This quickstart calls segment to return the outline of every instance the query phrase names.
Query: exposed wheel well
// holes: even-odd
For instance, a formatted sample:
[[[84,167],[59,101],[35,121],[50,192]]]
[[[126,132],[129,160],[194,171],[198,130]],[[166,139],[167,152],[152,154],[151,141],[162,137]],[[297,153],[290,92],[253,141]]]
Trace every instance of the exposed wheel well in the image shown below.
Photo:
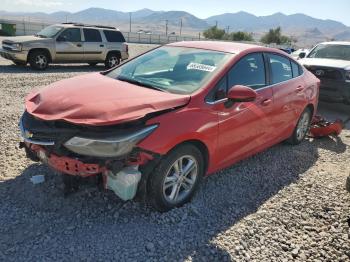
[[[204,166],[205,174],[207,170],[209,165],[209,152],[207,147],[202,141],[198,140],[186,140],[188,141],[183,141],[183,142],[175,146],[172,150],[177,147],[185,144],[189,144],[193,145],[198,148],[201,152],[203,156],[204,160]]]
[[[48,56],[49,60],[49,62],[52,62],[52,58],[49,50],[44,48],[35,48],[33,49],[32,49],[28,52],[27,61],[29,61],[29,58],[32,53],[36,51],[41,51],[45,52]]]

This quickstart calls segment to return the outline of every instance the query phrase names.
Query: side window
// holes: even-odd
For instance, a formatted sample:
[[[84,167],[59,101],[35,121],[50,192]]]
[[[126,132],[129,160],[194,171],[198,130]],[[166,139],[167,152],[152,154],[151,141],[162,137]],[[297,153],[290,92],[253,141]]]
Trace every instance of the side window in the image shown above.
[[[225,76],[218,82],[214,88],[210,91],[205,100],[207,102],[212,102],[220,100],[226,98],[227,90],[227,77]]]
[[[95,29],[83,29],[85,40],[85,42],[102,42],[102,40],[101,35],[99,31]]]
[[[291,61],[293,76],[293,78],[298,77],[300,74],[299,65],[292,61]]]
[[[265,66],[263,56],[261,53],[255,53],[246,56],[236,63],[233,67],[228,74],[228,86],[231,87],[235,85],[244,85],[256,89],[266,86]]]
[[[117,31],[105,30],[103,31],[108,42],[125,42],[125,39],[121,32]]]
[[[58,38],[59,39],[62,41],[73,42],[80,42],[81,40],[81,35],[80,28],[70,28],[63,31]]]
[[[292,79],[292,70],[290,61],[288,58],[278,55],[273,54],[269,54],[269,60],[271,71],[271,84],[275,84]]]

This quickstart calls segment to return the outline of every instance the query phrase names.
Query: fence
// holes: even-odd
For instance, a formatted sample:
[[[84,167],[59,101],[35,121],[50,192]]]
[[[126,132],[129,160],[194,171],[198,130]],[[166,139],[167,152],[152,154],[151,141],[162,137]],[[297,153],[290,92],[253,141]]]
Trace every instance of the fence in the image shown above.
[[[178,36],[180,35],[176,35],[168,34],[170,35],[160,34],[154,34],[143,32],[136,33],[136,32],[122,32],[127,42],[131,43],[150,44],[165,44],[173,42],[184,41],[190,41],[207,40],[199,34],[196,36],[184,35]],[[2,23],[11,24],[15,25],[16,29],[16,36],[25,35],[32,35],[38,32],[51,24],[47,23],[24,20],[0,19],[0,24]],[[273,44],[265,45],[259,42],[249,42],[239,41],[242,43],[246,43],[260,45],[277,48],[286,48],[286,46]]]
[[[140,33],[132,32],[122,32],[127,42],[131,43],[154,44],[166,44],[171,42],[184,41],[190,41],[201,40],[203,39],[200,34],[197,36],[186,36],[158,34],[153,34],[141,32]],[[51,24],[47,23],[39,23],[41,22],[14,20],[0,19],[0,23],[14,24],[16,28],[16,33],[15,31],[16,36],[27,35],[33,35],[41,30]]]

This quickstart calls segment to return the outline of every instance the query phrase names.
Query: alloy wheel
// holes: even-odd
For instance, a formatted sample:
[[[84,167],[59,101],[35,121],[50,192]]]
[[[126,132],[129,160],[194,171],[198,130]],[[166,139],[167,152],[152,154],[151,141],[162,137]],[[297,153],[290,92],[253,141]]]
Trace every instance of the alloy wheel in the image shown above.
[[[118,57],[114,56],[111,56],[108,61],[108,64],[110,68],[111,68],[119,64],[119,60]]]
[[[179,203],[189,195],[192,191],[196,182],[198,175],[198,164],[196,160],[193,156],[187,155],[179,158],[172,164],[167,173],[164,180],[163,185],[163,195],[165,199],[168,203],[175,204]]]
[[[301,141],[306,135],[309,129],[310,123],[310,116],[307,110],[302,116],[299,121],[297,126],[296,135],[298,140]]]
[[[35,63],[38,67],[38,68],[42,69],[46,68],[47,64],[47,59],[45,55],[37,55],[35,59]]]

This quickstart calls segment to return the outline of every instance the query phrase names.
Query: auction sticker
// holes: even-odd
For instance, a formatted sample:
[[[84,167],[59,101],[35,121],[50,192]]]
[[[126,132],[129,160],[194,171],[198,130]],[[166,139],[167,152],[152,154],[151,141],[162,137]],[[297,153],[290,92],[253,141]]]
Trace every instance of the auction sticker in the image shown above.
[[[216,68],[217,67],[198,63],[191,63],[187,66],[187,70],[196,70],[209,72],[213,72]]]

